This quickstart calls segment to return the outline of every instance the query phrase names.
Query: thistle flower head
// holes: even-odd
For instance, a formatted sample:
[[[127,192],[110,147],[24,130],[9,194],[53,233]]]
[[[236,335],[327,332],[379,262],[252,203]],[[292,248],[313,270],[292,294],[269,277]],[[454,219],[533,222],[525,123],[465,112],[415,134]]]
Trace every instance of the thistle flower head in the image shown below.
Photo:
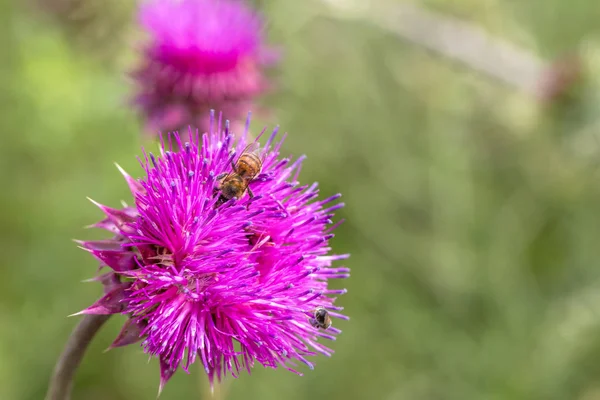
[[[150,36],[145,52],[144,62],[134,74],[138,81],[140,90],[136,100],[152,129],[165,130],[178,129],[191,120],[201,124],[206,129],[208,120],[204,117],[210,108],[221,108],[227,118],[238,118],[250,108],[253,100],[268,87],[262,70],[274,60],[274,53],[262,44],[262,22],[254,12],[239,0],[149,0],[141,6],[139,16],[141,25]]]
[[[116,209],[98,204],[107,217],[93,226],[107,230],[115,234],[112,240],[79,242],[111,271],[95,278],[104,284],[105,296],[80,313],[97,314],[123,313],[129,317],[111,348],[142,341],[143,351],[160,359],[162,387],[180,366],[185,370],[199,358],[211,382],[229,373],[237,377],[241,369],[249,370],[256,362],[271,368],[283,367],[298,374],[294,367],[297,361],[313,367],[309,357],[318,353],[330,355],[332,350],[320,343],[319,339],[333,339],[340,331],[334,327],[320,329],[316,326],[314,310],[319,309],[321,319],[323,307],[332,318],[347,318],[337,312],[342,309],[334,305],[335,297],[346,292],[328,288],[328,279],[348,277],[348,268],[331,266],[333,262],[348,256],[331,254],[328,242],[331,236],[333,212],[344,204],[335,202],[339,194],[319,201],[317,185],[300,185],[297,180],[302,160],[279,159],[280,142],[275,142],[277,128],[261,148],[262,170],[249,184],[253,197],[246,192],[238,199],[223,200],[217,179],[222,173],[232,173],[231,163],[237,159],[246,147],[245,133],[237,142],[228,130],[212,123],[212,129],[203,135],[191,134],[191,142],[183,143],[176,132],[161,143],[160,154],[145,153],[141,162],[145,172],[141,180],[134,179],[122,171],[134,197],[134,206]]]

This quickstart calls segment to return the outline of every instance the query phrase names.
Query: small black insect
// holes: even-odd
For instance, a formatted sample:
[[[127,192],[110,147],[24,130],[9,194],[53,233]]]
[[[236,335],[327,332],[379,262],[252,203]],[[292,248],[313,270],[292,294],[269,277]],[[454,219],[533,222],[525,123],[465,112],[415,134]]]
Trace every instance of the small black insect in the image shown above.
[[[313,318],[308,319],[310,323],[314,328],[328,329],[332,324],[330,316],[327,310],[323,307],[319,306],[314,311]]]

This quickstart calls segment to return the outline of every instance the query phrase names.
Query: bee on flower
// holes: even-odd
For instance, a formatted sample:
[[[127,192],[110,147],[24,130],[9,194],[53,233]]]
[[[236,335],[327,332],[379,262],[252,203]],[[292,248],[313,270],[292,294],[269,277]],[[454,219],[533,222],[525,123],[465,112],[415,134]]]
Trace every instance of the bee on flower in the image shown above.
[[[298,361],[313,368],[312,356],[319,353],[329,356],[333,352],[318,339],[333,339],[341,331],[331,325],[331,319],[347,319],[334,302],[346,290],[329,288],[329,280],[349,277],[349,268],[332,264],[349,256],[330,254],[330,244],[333,213],[344,204],[336,202],[340,194],[321,199],[316,184],[302,185],[297,182],[302,157],[294,161],[278,156],[282,141],[276,141],[276,128],[260,149],[260,168],[253,170],[250,184],[253,195],[227,196],[223,194],[222,173],[241,175],[243,156],[250,154],[245,133],[238,140],[211,115],[211,129],[206,134],[190,133],[191,142],[182,142],[178,133],[171,134],[162,142],[159,154],[145,153],[142,159],[143,176],[137,180],[121,170],[132,192],[134,202],[130,207],[114,208],[98,204],[106,218],[94,225],[115,235],[109,240],[80,242],[81,246],[95,256],[109,271],[95,279],[104,285],[104,296],[80,314],[123,314],[129,317],[111,347],[118,347],[139,342],[146,353],[160,359],[160,389],[180,367],[186,371],[194,361],[201,361],[211,383],[230,373],[236,377],[243,368],[250,369],[256,362],[271,368],[282,367],[297,373],[293,367]],[[232,154],[239,155],[232,167]],[[306,317],[314,311],[313,321]]]

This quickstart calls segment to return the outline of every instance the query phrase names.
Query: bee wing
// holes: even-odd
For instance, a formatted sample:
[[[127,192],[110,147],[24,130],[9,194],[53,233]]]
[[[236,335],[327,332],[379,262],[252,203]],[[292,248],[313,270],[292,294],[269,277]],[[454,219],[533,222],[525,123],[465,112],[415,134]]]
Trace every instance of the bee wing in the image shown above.
[[[235,162],[236,165],[243,154],[250,153],[257,153],[260,148],[260,143],[255,141],[246,146],[243,150],[244,151],[240,152]]]
[[[260,147],[260,143],[255,141],[246,146],[240,155],[246,153],[257,153]]]

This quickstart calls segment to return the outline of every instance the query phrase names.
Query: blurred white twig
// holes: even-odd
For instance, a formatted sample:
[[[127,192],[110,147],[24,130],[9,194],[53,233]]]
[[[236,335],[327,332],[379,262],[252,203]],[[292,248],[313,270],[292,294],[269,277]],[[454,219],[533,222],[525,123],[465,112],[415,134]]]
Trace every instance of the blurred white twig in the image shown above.
[[[460,62],[470,68],[534,96],[542,96],[540,84],[548,68],[546,62],[530,52],[522,49],[504,40],[490,35],[474,24],[461,21],[455,18],[434,13],[412,4],[406,3],[401,4],[377,5],[347,0],[322,0],[335,10],[335,15],[341,17],[366,19],[410,42]]]

